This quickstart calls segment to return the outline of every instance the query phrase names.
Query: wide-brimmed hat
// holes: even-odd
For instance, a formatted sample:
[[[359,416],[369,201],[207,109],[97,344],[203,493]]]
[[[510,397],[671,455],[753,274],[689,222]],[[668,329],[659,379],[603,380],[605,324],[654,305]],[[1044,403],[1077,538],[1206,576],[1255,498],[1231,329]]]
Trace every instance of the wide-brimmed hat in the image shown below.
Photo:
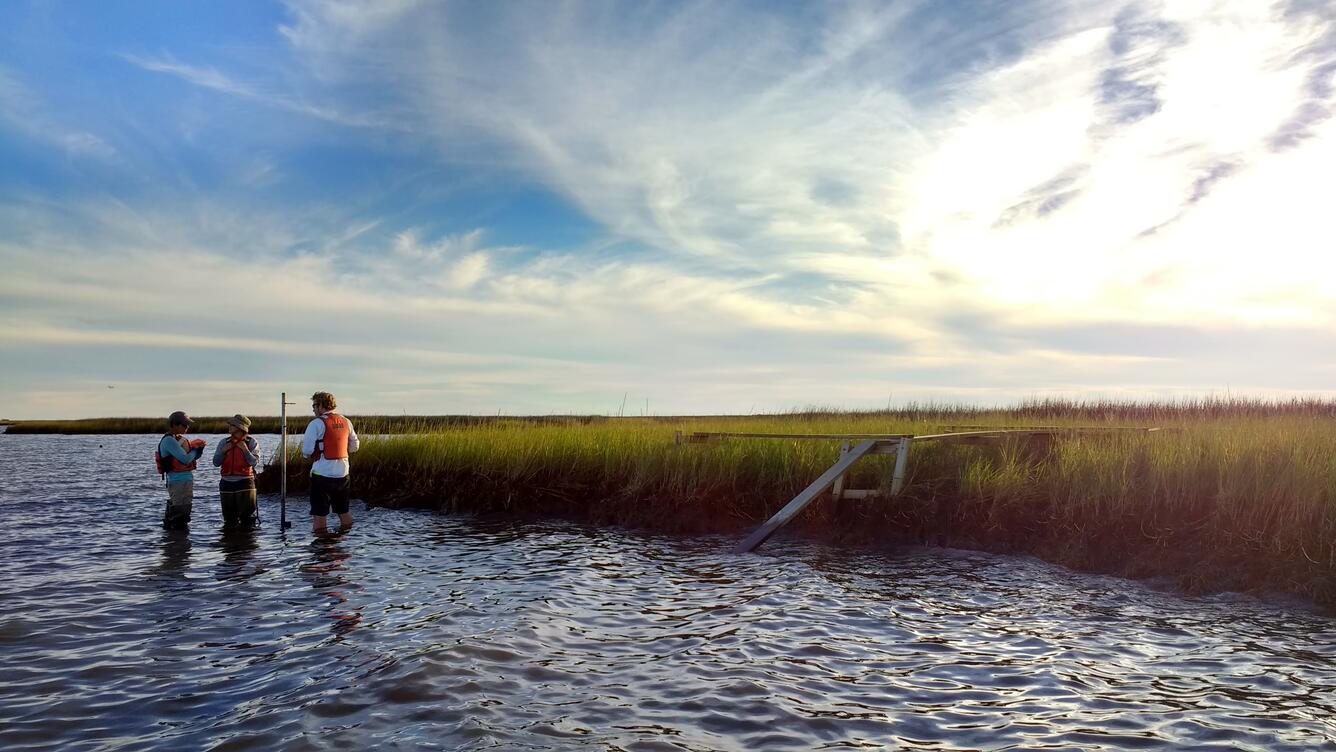
[[[182,425],[189,427],[194,423],[184,411],[174,411],[168,416],[169,426]]]
[[[239,428],[246,431],[250,429],[251,421],[245,416],[240,414],[236,414],[228,420],[228,425]]]

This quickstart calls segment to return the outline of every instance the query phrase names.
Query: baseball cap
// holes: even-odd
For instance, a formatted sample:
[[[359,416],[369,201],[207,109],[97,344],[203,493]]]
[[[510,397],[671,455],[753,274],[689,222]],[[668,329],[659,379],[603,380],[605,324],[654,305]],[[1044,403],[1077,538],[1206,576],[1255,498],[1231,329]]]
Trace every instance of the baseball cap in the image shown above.
[[[170,414],[168,419],[169,425],[182,425],[189,426],[194,423],[184,411],[175,411]]]

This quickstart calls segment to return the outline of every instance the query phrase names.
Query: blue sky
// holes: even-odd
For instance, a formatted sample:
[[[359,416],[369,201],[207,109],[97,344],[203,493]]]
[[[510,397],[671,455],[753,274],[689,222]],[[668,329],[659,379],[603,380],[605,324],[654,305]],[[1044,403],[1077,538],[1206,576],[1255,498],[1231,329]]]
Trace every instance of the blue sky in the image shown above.
[[[1176,2],[482,3],[304,0],[282,3],[70,3],[22,0],[7,5],[0,58],[0,418],[276,412],[277,394],[331,390],[352,413],[617,413],[733,413],[821,406],[856,408],[919,401],[1001,404],[1028,398],[1170,399],[1195,395],[1336,396],[1336,214],[1331,207],[1336,144],[1336,10],[1324,2]]]

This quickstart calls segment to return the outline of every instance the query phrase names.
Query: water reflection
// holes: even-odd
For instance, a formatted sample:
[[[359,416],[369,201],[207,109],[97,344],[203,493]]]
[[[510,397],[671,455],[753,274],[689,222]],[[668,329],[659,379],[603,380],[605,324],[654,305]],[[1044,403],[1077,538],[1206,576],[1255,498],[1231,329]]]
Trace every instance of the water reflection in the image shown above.
[[[249,528],[223,529],[215,545],[224,555],[218,566],[218,579],[241,581],[249,579],[264,570],[253,563],[254,556],[259,546],[258,528]]]
[[[349,606],[349,592],[361,588],[347,578],[346,563],[351,556],[340,537],[326,536],[317,538],[310,543],[311,558],[299,566],[299,570],[311,587],[330,600],[325,611],[332,622],[330,629],[336,640],[340,640],[362,622],[362,606]]]
[[[153,572],[171,578],[179,577],[184,578],[189,567],[190,563],[192,544],[187,530],[168,530],[162,532],[159,562]]]

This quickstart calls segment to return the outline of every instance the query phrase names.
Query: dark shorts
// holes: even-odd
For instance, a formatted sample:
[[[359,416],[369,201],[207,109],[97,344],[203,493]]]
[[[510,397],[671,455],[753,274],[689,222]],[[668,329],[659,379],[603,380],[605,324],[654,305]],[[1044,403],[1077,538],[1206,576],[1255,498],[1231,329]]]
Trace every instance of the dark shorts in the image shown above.
[[[349,510],[350,488],[350,477],[328,478],[323,476],[313,475],[311,479],[310,501],[311,507],[311,515],[322,517],[328,515],[332,511],[339,514],[346,514]]]

